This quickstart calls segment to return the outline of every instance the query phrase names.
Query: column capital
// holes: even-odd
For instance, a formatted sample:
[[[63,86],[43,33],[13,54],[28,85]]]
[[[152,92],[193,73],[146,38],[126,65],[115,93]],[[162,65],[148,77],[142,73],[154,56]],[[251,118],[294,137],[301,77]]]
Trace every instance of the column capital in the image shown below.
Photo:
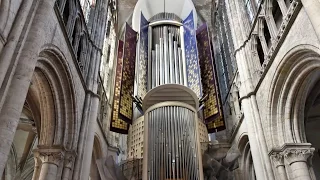
[[[284,166],[284,154],[282,152],[272,151],[270,154],[270,156],[272,160],[272,161],[276,168],[280,166]]]
[[[314,153],[315,148],[311,147],[311,144],[309,143],[302,143],[298,144],[291,143],[293,144],[285,144],[282,148],[282,152],[284,156],[285,161],[291,165],[292,163],[299,162],[307,162],[309,157],[313,156],[313,151]]]
[[[41,165],[41,161],[39,152],[38,151],[34,151],[33,153],[34,155],[35,167],[39,167]]]
[[[74,162],[77,155],[77,153],[73,150],[71,151],[66,151],[64,159],[64,167],[71,169],[72,169],[73,165]]]
[[[286,160],[290,165],[295,162],[307,162],[308,158],[313,155],[314,148],[310,148],[308,149],[286,149],[284,152],[284,156]]]
[[[64,157],[65,153],[63,148],[59,147],[48,147],[38,146],[38,148],[34,150],[34,152],[39,159],[40,159],[42,163],[46,163],[53,164],[58,166],[60,162]]]

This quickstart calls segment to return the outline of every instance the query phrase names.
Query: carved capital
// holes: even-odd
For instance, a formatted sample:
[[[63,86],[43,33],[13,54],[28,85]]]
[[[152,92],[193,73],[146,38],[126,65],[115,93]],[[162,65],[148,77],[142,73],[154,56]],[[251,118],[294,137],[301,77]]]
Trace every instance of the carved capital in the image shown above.
[[[314,151],[314,148],[295,149],[291,149],[285,149],[283,153],[286,161],[291,165],[292,163],[299,162],[307,162],[308,158],[312,156]]]
[[[35,168],[38,168],[41,164],[41,160],[39,154],[39,152],[35,151],[34,154]]]
[[[60,148],[50,147],[45,148],[41,147],[42,148],[38,147],[39,148],[34,150],[35,154],[37,154],[38,158],[40,159],[42,163],[45,163],[54,164],[58,166],[61,161],[64,157],[64,150]]]
[[[72,169],[75,159],[76,155],[76,152],[74,151],[70,151],[66,152],[64,159],[64,167],[71,169]]]
[[[278,152],[273,152],[270,157],[271,157],[272,160],[276,168],[280,166],[284,166],[284,155],[282,153]]]

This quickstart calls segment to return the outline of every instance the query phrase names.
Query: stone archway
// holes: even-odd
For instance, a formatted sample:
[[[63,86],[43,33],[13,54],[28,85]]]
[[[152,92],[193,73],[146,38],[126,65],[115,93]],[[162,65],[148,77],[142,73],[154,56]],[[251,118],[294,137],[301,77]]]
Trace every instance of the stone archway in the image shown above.
[[[67,62],[56,46],[48,45],[40,51],[38,58],[30,83],[27,95],[25,101],[24,109],[30,110],[30,117],[25,119],[30,120],[30,131],[25,127],[23,132],[19,132],[19,127],[21,123],[21,118],[18,125],[18,129],[15,133],[15,137],[13,142],[15,142],[17,134],[25,134],[33,131],[36,135],[36,145],[31,147],[18,147],[24,149],[28,148],[34,158],[34,162],[30,161],[24,163],[31,167],[34,163],[33,178],[32,171],[28,170],[24,175],[23,173],[17,178],[30,179],[43,179],[47,180],[54,179],[69,179],[72,175],[72,171],[76,153],[75,153],[78,142],[79,124],[76,120],[77,116],[75,109],[75,93],[73,87],[72,77],[68,68]],[[25,141],[20,138],[20,142],[27,144]]]
[[[308,108],[313,107],[314,102],[311,99],[310,93],[315,93],[313,89],[316,86],[320,79],[320,51],[318,48],[308,45],[300,45],[290,50],[278,67],[271,83],[271,90],[269,96],[269,114],[267,128],[268,128],[267,135],[271,137],[271,140],[268,145],[272,150],[270,154],[274,163],[274,166],[277,171],[277,177],[283,179],[302,178],[306,180],[313,179],[314,175],[311,165],[311,160],[314,150],[314,145],[310,144],[310,137],[307,139],[306,126],[306,122],[308,125]],[[295,170],[299,168],[299,172]]]
[[[96,135],[94,138],[94,141],[92,155],[90,169],[90,174],[89,176],[90,180],[100,180],[101,178],[97,164],[97,160],[102,158],[101,145],[99,138]]]
[[[311,91],[309,91],[307,99],[305,104],[304,115],[304,119],[305,135],[303,138],[307,141],[305,142],[311,143],[315,150],[313,154],[312,160],[312,166],[314,170],[315,176],[318,179],[320,179],[320,172],[318,171],[320,168],[320,138],[319,134],[320,130],[320,78],[319,78],[313,87]],[[319,74],[318,77],[320,76]]]
[[[243,135],[240,139],[238,147],[241,153],[241,157],[239,159],[241,174],[241,175],[240,179],[251,180],[256,180],[256,176],[255,172],[254,165],[251,152],[250,144],[248,135]]]
[[[45,49],[40,53],[32,79],[32,83],[29,89],[29,94],[36,101],[32,107],[34,107],[33,111],[38,112],[40,117],[41,118],[35,118],[35,121],[39,138],[39,143],[37,149],[34,150],[35,154],[35,170],[33,175],[35,179],[55,179],[59,177],[67,179],[72,175],[72,171],[77,143],[78,124],[76,120],[75,103],[75,97],[71,79],[72,79],[67,66],[66,61],[56,47],[50,47],[50,49]]]

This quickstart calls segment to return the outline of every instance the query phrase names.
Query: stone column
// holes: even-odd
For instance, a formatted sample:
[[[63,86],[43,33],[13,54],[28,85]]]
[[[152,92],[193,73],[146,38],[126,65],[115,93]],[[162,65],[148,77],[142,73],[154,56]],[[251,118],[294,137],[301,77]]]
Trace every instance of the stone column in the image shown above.
[[[64,166],[63,171],[62,180],[67,180],[71,179],[70,177],[72,174],[73,167],[75,159],[76,153],[77,152],[72,151],[70,151],[66,153],[64,160]]]
[[[290,167],[292,171],[292,176],[294,180],[312,180],[311,175],[309,171],[308,164],[308,158],[312,156],[315,149],[307,146],[300,146],[302,145],[294,146],[294,144],[290,146],[285,146],[285,148],[283,152],[285,160],[290,166]]]
[[[56,180],[58,171],[58,167],[60,163],[64,156],[64,153],[62,149],[58,148],[45,148],[47,149],[42,148],[40,149],[36,149],[35,151],[39,153],[39,157],[41,160],[42,164],[38,180]]]
[[[288,178],[286,174],[286,171],[284,161],[284,157],[282,153],[278,152],[272,152],[271,154],[271,158],[274,165],[278,173],[278,176],[276,178],[280,180],[288,180]]]
[[[39,157],[39,153],[38,152],[34,152],[34,159],[35,163],[33,175],[32,180],[37,180],[39,176],[40,169],[41,163],[41,161]]]

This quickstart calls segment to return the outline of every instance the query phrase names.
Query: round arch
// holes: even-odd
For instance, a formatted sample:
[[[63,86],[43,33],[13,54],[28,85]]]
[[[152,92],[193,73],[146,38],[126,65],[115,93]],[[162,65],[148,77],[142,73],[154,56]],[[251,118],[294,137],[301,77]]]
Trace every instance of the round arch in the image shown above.
[[[76,120],[75,102],[75,98],[71,74],[66,61],[64,57],[57,47],[49,45],[42,49],[39,55],[39,59],[36,65],[27,96],[26,101],[32,112],[39,136],[39,145],[44,145],[48,146],[57,145],[62,145],[65,149],[70,150],[75,149],[77,142],[77,137],[76,133],[78,128],[78,124]]]
[[[268,99],[268,105],[269,109],[267,126],[269,135],[271,136],[271,142],[267,145],[271,148],[277,148],[282,146],[286,143],[306,143],[304,120],[304,111],[308,96],[315,85],[320,78],[320,49],[310,45],[299,45],[290,50],[285,56],[276,70],[272,79]]]

